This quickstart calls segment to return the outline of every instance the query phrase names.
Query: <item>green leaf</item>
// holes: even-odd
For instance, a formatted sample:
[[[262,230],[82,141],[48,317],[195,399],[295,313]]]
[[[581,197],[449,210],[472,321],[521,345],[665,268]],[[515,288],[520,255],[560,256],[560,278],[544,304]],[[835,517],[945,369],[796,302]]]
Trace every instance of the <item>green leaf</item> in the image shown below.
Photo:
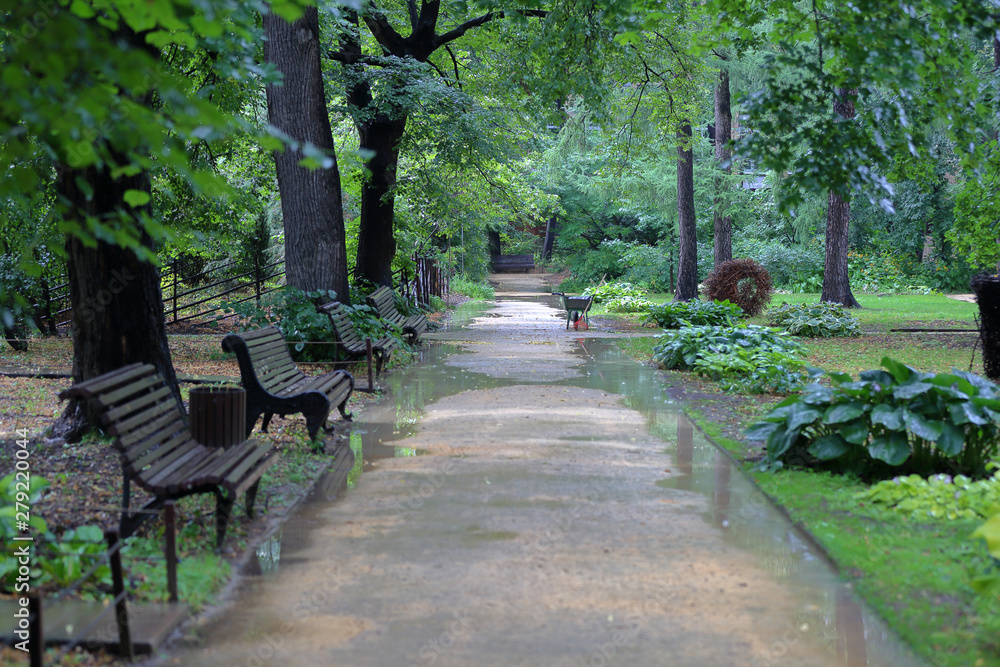
[[[965,438],[965,434],[963,430],[950,422],[942,422],[942,434],[937,441],[937,446],[941,451],[950,456],[956,456],[961,453],[964,446]]]
[[[906,409],[901,408],[895,408],[886,404],[879,404],[872,409],[871,416],[871,420],[873,424],[880,424],[891,430],[898,431],[903,430],[904,426],[903,417]]]
[[[865,405],[857,401],[849,403],[836,405],[831,407],[826,413],[824,417],[823,422],[827,424],[835,424],[850,421],[860,416],[864,413]]]
[[[809,453],[819,459],[824,460],[829,460],[837,458],[844,454],[850,448],[841,436],[834,434],[830,434],[822,437],[816,440],[808,449]]]
[[[889,357],[882,357],[881,365],[889,371],[889,372],[897,382],[902,383],[909,379],[912,373],[912,369],[898,361],[894,360]]]
[[[150,197],[149,193],[140,190],[132,189],[124,191],[123,199],[129,206],[136,207],[144,206],[150,202]]]
[[[795,404],[791,406],[787,423],[787,428],[792,429],[797,429],[803,426],[811,424],[818,420],[823,415],[820,411],[810,408],[806,408],[801,404]]]
[[[932,384],[921,382],[912,383],[898,386],[893,389],[893,395],[896,399],[903,400],[908,400],[925,393],[934,388]]]
[[[979,538],[984,540],[991,555],[995,558],[1000,558],[1000,513],[990,519],[978,528],[972,534],[972,538]]]
[[[761,421],[754,424],[745,430],[744,437],[750,441],[760,441],[767,440],[774,431],[783,426],[778,423],[774,422]]]
[[[942,432],[943,423],[939,421],[933,421],[926,419],[922,414],[907,411],[904,420],[909,431],[918,437],[928,441],[937,441]]]
[[[908,459],[911,453],[910,447],[907,439],[904,434],[896,433],[890,433],[889,435],[876,438],[868,448],[869,453],[871,457],[885,462],[892,466],[896,466],[900,465]]]
[[[867,440],[870,432],[867,420],[863,419],[857,419],[839,427],[839,433],[847,442],[858,445],[864,444]]]

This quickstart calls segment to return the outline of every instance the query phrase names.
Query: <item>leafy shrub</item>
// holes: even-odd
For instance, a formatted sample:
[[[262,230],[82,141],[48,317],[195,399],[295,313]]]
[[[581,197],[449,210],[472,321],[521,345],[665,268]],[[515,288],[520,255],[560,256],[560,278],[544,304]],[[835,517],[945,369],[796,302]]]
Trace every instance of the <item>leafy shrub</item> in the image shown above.
[[[854,336],[861,335],[859,323],[841,305],[827,302],[821,302],[814,304],[794,304],[783,303],[779,307],[770,309],[767,314],[769,325],[781,327],[793,335],[812,337],[823,337]]]
[[[36,586],[51,583],[60,588],[70,585],[86,573],[105,552],[106,546],[102,530],[96,525],[83,526],[67,531],[58,539],[49,531],[45,521],[33,513],[28,521],[33,534],[44,539],[32,564],[30,575]],[[30,506],[38,502],[51,483],[38,476],[31,477],[29,485],[18,479],[14,473],[0,479],[0,539],[5,544],[13,544],[12,539],[21,534],[16,521],[17,503]],[[0,554],[0,586],[12,591],[18,574],[19,561],[11,552]],[[98,566],[89,581],[99,584],[110,584],[111,574],[107,563]]]
[[[645,323],[654,323],[658,326],[665,329],[677,329],[683,326],[704,325],[733,326],[742,314],[742,310],[737,306],[729,302],[691,300],[682,302],[669,302],[649,307]]]
[[[765,467],[779,467],[788,463],[842,472],[851,471],[866,478],[889,478],[902,472],[926,475],[944,472],[982,478],[987,472],[987,463],[997,455],[1000,432],[1000,387],[984,379],[958,370],[936,374],[923,373],[887,357],[881,361],[886,370],[863,371],[858,381],[843,373],[826,373],[832,385],[809,384],[802,393],[785,399],[773,412],[747,430],[747,439],[766,441]]]
[[[849,252],[848,257],[849,274],[852,287],[856,290],[865,293],[920,294],[931,294],[933,289],[925,285],[914,284],[915,280],[907,274],[904,260],[899,253],[884,251],[877,253],[867,253]]]
[[[984,540],[992,562],[988,569],[975,577],[972,582],[973,588],[981,594],[990,594],[1000,591],[1000,514],[996,514],[972,533],[972,538]]]
[[[1000,509],[1000,470],[991,477],[977,481],[963,475],[950,476],[943,473],[926,478],[916,475],[902,476],[880,482],[863,491],[856,494],[855,498],[875,504],[885,505],[918,519],[933,518],[937,519],[944,518],[949,520],[987,518]]]
[[[593,287],[589,287],[583,292],[582,296],[592,296],[595,303],[601,303],[611,298],[628,296],[635,297],[645,297],[646,291],[640,287],[626,282],[616,282],[614,283],[606,283]]]
[[[462,276],[455,276],[450,282],[451,290],[475,300],[492,301],[495,297],[495,291],[492,285],[485,281],[481,281],[477,282],[469,280]]]
[[[800,386],[806,377],[805,362],[799,357],[802,347],[785,332],[755,325],[737,327],[705,326],[687,326],[677,331],[668,332],[659,337],[665,342],[653,348],[653,357],[663,368],[691,369],[701,375],[722,381],[724,389],[757,393],[790,391]]]
[[[737,304],[747,315],[752,317],[760,314],[770,300],[773,289],[771,277],[763,266],[750,258],[730,260],[722,263],[705,278],[703,285],[703,292],[710,300],[727,300]]]
[[[42,298],[41,286],[38,280],[27,275],[19,266],[19,259],[14,254],[0,255],[0,329],[11,346],[20,351],[28,350],[27,343],[22,341],[38,329],[31,312],[30,304],[40,302]]]
[[[289,343],[290,352],[295,360],[313,361],[336,360],[336,345],[306,345],[306,342],[335,342],[335,334],[328,316],[318,312],[316,306],[336,299],[336,292],[329,290],[321,290],[307,293],[293,286],[286,286],[262,296],[260,307],[255,300],[223,304],[223,312],[241,317],[241,330],[245,331],[275,325]]]
[[[626,296],[621,297],[612,297],[606,301],[605,307],[608,312],[625,313],[645,312],[654,307],[653,303],[644,297]]]

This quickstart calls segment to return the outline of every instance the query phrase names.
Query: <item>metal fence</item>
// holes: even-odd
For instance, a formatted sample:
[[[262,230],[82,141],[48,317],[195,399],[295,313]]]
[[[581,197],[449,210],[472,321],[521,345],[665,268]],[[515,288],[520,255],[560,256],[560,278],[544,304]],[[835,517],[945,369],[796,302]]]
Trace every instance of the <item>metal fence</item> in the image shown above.
[[[228,262],[192,275],[184,275],[180,261],[174,260],[161,270],[161,283],[165,320],[169,323],[178,323],[202,317],[217,312],[223,308],[220,298],[233,295],[227,303],[241,303],[254,299],[259,303],[262,296],[281,288],[285,274],[284,259],[264,265],[256,264],[251,269],[236,273],[239,269],[236,262]],[[442,298],[450,292],[450,271],[442,267],[436,259],[422,256],[413,256],[413,268],[399,270],[393,274],[394,287],[410,301],[428,307],[432,296]],[[41,280],[42,300],[33,307],[36,322],[43,334],[58,335],[59,328],[69,325],[72,317],[68,278],[53,286],[47,278]]]

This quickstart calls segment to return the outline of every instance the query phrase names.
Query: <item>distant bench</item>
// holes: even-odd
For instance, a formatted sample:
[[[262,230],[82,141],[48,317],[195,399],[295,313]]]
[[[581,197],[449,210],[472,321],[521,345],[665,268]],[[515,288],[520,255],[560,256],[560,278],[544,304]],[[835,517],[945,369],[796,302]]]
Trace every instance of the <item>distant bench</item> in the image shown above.
[[[496,255],[492,256],[492,265],[495,273],[499,273],[519,271],[527,272],[535,268],[533,255],[527,254],[519,255]]]

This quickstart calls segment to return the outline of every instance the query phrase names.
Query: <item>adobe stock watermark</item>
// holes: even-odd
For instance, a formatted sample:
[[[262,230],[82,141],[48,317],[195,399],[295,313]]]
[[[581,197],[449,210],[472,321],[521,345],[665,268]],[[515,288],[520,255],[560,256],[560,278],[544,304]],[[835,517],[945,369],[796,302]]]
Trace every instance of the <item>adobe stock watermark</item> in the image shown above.
[[[610,629],[610,635],[605,641],[595,640],[591,652],[587,655],[576,659],[575,664],[579,667],[607,667],[620,657],[621,650],[635,642],[640,636],[644,628],[648,626],[652,617],[665,615],[674,596],[669,592],[665,594],[659,593],[646,597],[638,610],[627,612],[620,621],[616,621],[613,615],[609,617],[609,623],[614,623]]]
[[[443,655],[452,649],[460,642],[475,632],[472,620],[466,612],[454,611],[452,620],[448,622],[444,630],[435,637],[422,644],[418,650],[416,659],[409,660],[409,667],[418,667],[436,664]]]
[[[99,290],[94,294],[83,299],[80,305],[80,316],[88,323],[105,310],[114,300],[117,295],[121,294],[136,277],[127,269],[112,269],[112,278],[106,287]]]
[[[297,630],[296,624],[325,609],[332,595],[339,591],[340,585],[336,580],[332,568],[326,568],[326,578],[323,583],[304,593],[275,631],[265,634],[256,647],[246,649],[246,659],[242,664],[246,667],[261,667],[273,660]]]
[[[15,53],[36,37],[63,8],[57,0],[47,0],[36,3],[37,11],[24,18],[18,27],[9,30],[7,45]]]

